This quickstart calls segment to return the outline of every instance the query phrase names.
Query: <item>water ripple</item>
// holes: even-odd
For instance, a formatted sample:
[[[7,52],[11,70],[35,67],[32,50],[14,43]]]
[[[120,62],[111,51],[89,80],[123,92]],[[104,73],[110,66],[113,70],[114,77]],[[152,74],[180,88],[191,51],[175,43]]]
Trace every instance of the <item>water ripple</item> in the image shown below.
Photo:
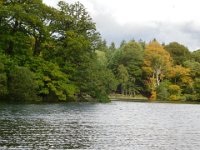
[[[117,101],[109,104],[97,104],[83,103],[73,104],[73,103],[61,105],[62,104],[40,105],[0,105],[0,149],[12,149],[16,150],[21,149],[39,149],[43,150],[50,149],[120,149],[143,150],[197,150],[200,146],[200,105],[170,104],[124,102]]]

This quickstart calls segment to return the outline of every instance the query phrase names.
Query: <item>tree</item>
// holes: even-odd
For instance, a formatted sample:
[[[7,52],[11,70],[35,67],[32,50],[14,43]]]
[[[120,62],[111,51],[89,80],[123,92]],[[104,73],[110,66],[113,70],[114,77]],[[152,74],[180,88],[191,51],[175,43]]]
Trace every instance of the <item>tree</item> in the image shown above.
[[[129,75],[127,70],[124,65],[120,65],[118,66],[118,70],[117,79],[118,79],[120,84],[121,94],[124,94],[124,96],[127,92],[127,86],[129,78]]]
[[[141,45],[136,42],[131,41],[123,45],[123,47],[115,51],[111,57],[109,58],[111,58],[109,62],[109,67],[113,72],[116,76],[116,77],[119,81],[118,91],[121,93],[123,93],[125,92],[122,92],[121,87],[122,85],[118,75],[119,74],[119,70],[124,70],[122,66],[124,66],[125,70],[127,70],[128,76],[128,80],[126,84],[126,92],[125,93],[130,95],[134,95],[142,89],[140,88],[142,83],[141,78],[142,72],[141,68],[143,61],[143,55],[144,53],[142,48]]]
[[[141,77],[142,75],[142,71],[141,66],[142,68],[144,52],[140,44],[136,42],[129,42],[123,46],[122,50],[122,54],[120,62],[122,64],[126,67],[129,75],[129,83],[128,85],[129,93],[131,96],[133,92],[133,96],[134,95],[142,89],[138,87],[141,87],[142,83]]]
[[[8,98],[19,101],[37,101],[35,99],[46,101],[55,101],[84,100],[89,97],[101,101],[109,101],[108,96],[110,93],[117,92],[133,96],[141,93],[153,99],[165,99],[181,100],[179,99],[194,100],[199,99],[199,80],[200,76],[199,71],[200,66],[199,63],[199,49],[191,54],[186,47],[176,42],[160,45],[155,39],[147,45],[141,40],[138,41],[132,40],[128,42],[122,41],[120,48],[116,48],[113,42],[110,47],[107,46],[106,41],[101,39],[100,35],[96,30],[95,24],[83,5],[78,2],[70,4],[63,1],[59,2],[57,8],[53,8],[46,5],[40,0],[0,0],[0,99],[4,99]],[[174,58],[174,66],[172,64]]]
[[[169,53],[156,41],[151,41],[147,46],[144,53],[144,61],[143,70],[145,73],[147,77],[147,81],[146,83],[149,87],[150,90],[152,94],[151,95],[156,95],[155,93],[156,88],[160,85],[160,82],[164,79],[168,72],[172,64],[172,60]],[[152,96],[154,97],[151,99],[156,99],[156,96]]]
[[[157,96],[157,100],[166,101],[168,101],[170,96],[169,87],[171,83],[167,80],[164,80],[164,81],[160,83],[160,84],[156,89]]]
[[[172,60],[169,53],[166,51],[164,49],[158,42],[154,41],[152,42],[150,42],[147,46],[144,53],[144,64],[143,69],[146,74],[151,78],[155,79],[156,82],[154,86],[156,87],[159,86],[160,82],[166,75],[170,68],[172,64]]]
[[[189,60],[191,56],[190,52],[189,52],[188,48],[183,45],[180,44],[176,42],[171,42],[173,43],[170,43],[163,48],[166,49],[170,54],[174,61],[174,64],[177,65],[183,65],[184,61]]]
[[[93,62],[93,64],[89,70],[90,72],[87,77],[87,81],[88,81],[86,86],[85,89],[88,92],[85,92],[91,96],[91,97],[96,99],[97,100],[101,102],[109,102],[109,100],[108,95],[114,91],[116,90],[117,82],[114,75],[113,75],[112,71],[107,68],[107,66],[98,59],[97,60]]]
[[[49,61],[50,60],[54,60],[54,62],[58,63],[60,67],[66,69],[63,69],[65,73],[70,74],[70,81],[79,88],[79,95],[84,95],[89,92],[86,87],[88,83],[88,78],[92,64],[96,58],[96,54],[95,51],[98,47],[99,43],[99,34],[96,30],[95,24],[93,23],[91,18],[82,4],[78,3],[73,4],[69,4],[64,2],[59,2],[58,7],[59,5],[59,14],[60,20],[57,21],[56,26],[57,35],[56,39],[55,44],[52,48],[47,49],[43,54],[45,59]]]
[[[196,98],[195,96],[196,99],[194,100],[200,100],[200,78],[196,78],[194,83],[194,87],[196,92]]]
[[[190,76],[193,84],[191,88],[189,90],[188,87],[190,87],[191,86],[187,86],[192,84],[190,82],[188,85],[185,86],[187,87],[185,90],[187,94],[186,97],[187,95],[186,99],[192,101],[196,100],[200,100],[199,88],[200,74],[200,63],[196,61],[192,60],[192,61],[189,60],[185,62],[184,65],[186,67],[190,69]]]
[[[42,45],[49,37],[47,28],[49,20],[48,16],[49,16],[50,12],[54,8],[50,8],[43,4],[41,0],[35,0],[31,1],[4,1],[3,5],[1,7],[1,13],[3,14],[1,18],[1,25],[3,30],[0,30],[1,36],[4,37],[3,43],[3,49],[5,49],[6,53],[10,55],[11,54],[13,55],[21,53],[26,54],[34,53],[35,55],[39,55],[40,54]]]
[[[10,71],[8,80],[9,98],[11,100],[17,102],[37,101],[40,99],[37,97],[36,90],[37,85],[36,84],[34,81],[33,73],[27,68],[23,67],[17,67]]]
[[[193,79],[197,77],[200,77],[200,62],[195,61],[191,60],[193,61],[187,60],[189,61],[185,61],[184,65],[185,67],[190,69],[190,74]]]
[[[181,84],[188,85],[192,83],[192,79],[190,77],[190,70],[189,68],[185,68],[179,65],[174,66],[176,67],[170,68],[170,70],[168,76],[172,81],[173,83],[181,85]]]
[[[192,54],[191,54],[193,59],[195,59],[193,60],[200,63],[200,50],[195,50],[197,51],[192,52]]]
[[[40,58],[31,58],[25,65],[34,73],[35,77],[34,79],[37,84],[37,95],[38,95],[43,98],[44,101],[66,101],[70,99],[73,99],[75,94],[78,92],[78,88],[69,80],[69,75],[68,75],[61,71],[61,69],[58,65],[51,62],[46,61]]]
[[[0,62],[0,97],[4,97],[8,94],[8,90],[7,87],[8,89],[7,84],[7,75],[5,71],[5,68],[3,67],[5,67],[3,63]]]
[[[171,84],[170,86],[169,84],[169,91],[170,95],[169,99],[173,101],[182,100],[181,93],[181,87],[180,86]]]
[[[111,44],[109,48],[110,51],[112,52],[116,50],[116,47],[114,42],[111,42]]]
[[[74,4],[69,4],[63,1],[60,1],[58,5],[59,7],[61,20],[59,26],[59,37],[58,35],[59,40],[67,40],[66,31],[74,31],[76,35],[77,34],[83,36],[86,40],[90,42],[90,48],[87,50],[93,51],[94,53],[95,47],[96,49],[99,41],[99,34],[100,33],[96,32],[96,28],[95,23],[92,22],[92,19],[88,13],[85,8],[81,3],[77,2]]]
[[[106,40],[101,41],[103,40],[99,40],[97,48],[97,50],[105,52],[108,52],[108,48]]]

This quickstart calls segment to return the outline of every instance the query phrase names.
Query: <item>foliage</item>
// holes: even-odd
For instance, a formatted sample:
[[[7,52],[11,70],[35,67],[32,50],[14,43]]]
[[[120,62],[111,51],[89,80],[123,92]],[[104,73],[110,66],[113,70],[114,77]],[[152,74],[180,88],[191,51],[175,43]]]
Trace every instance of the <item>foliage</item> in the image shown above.
[[[199,63],[200,63],[200,50],[197,50],[193,52],[192,52],[191,56],[192,54],[192,59],[195,59],[193,60]]]
[[[166,101],[169,100],[170,93],[169,92],[169,87],[170,83],[167,79],[166,81],[161,82],[159,86],[158,86],[156,90],[157,92],[157,99],[162,101]]]
[[[36,91],[37,85],[34,80],[34,77],[32,73],[28,68],[22,67],[17,67],[10,71],[9,76],[8,88],[9,90],[9,99],[16,102],[25,101],[38,101],[39,99],[36,94]]]
[[[99,34],[96,30],[95,25],[83,5],[78,2],[74,4],[70,4],[63,2],[59,2],[57,9],[46,6],[41,0],[35,0],[33,1],[5,1],[1,4],[0,17],[0,22],[1,26],[0,31],[0,46],[1,52],[6,54],[6,57],[11,57],[10,65],[6,70],[4,69],[5,61],[1,66],[0,62],[0,77],[1,95],[5,95],[9,92],[9,97],[14,100],[25,101],[31,101],[35,98],[34,94],[46,101],[66,101],[70,99],[76,99],[76,95],[80,93],[88,94],[88,91],[95,91],[96,86],[89,90],[87,84],[93,80],[88,78],[92,71],[91,68],[92,63],[96,58],[95,50],[99,41]],[[23,74],[24,80],[23,80],[16,76]],[[107,98],[108,91],[104,94]],[[28,85],[28,80],[30,83],[30,88]],[[7,89],[7,81],[9,86]],[[32,85],[36,83],[36,87]],[[22,83],[26,81],[27,79],[27,83]],[[100,73],[96,71],[96,74]]]
[[[122,92],[122,94],[125,94],[125,90],[127,90],[127,86],[129,78],[129,75],[127,69],[123,66],[125,65],[119,65],[117,71],[118,71],[117,78],[120,84]]]
[[[200,78],[196,78],[198,79],[195,79],[194,87],[196,92],[196,96],[197,96],[196,100],[200,100]]]
[[[183,67],[179,65],[174,66],[172,69],[171,67],[168,75],[168,77],[172,80],[173,80],[172,82],[176,84],[183,85],[188,85],[192,83],[192,80],[190,76],[190,69],[188,68]]]
[[[0,2],[0,99],[8,99],[21,102],[50,101],[56,102],[61,101],[82,101],[90,99],[94,101],[109,102],[108,96],[112,93],[121,94],[128,96],[135,96],[138,94],[142,94],[152,100],[200,100],[200,79],[200,55],[199,50],[190,53],[186,47],[176,42],[173,42],[167,45],[161,45],[158,41],[154,40],[148,44],[142,40],[137,41],[133,40],[129,41],[122,41],[118,49],[113,41],[109,47],[105,40],[101,39],[100,35],[96,30],[95,24],[89,14],[81,3],[77,2],[72,5],[63,1],[59,2],[57,8],[53,8],[46,5],[41,0],[21,1],[22,0],[14,1],[6,0]]]
[[[70,84],[69,78],[66,74],[62,72],[58,65],[55,64],[50,62],[45,61],[39,58],[35,58],[31,60],[25,65],[28,66],[35,74],[35,79],[38,86],[37,92],[38,90],[38,95],[42,96],[44,100],[49,100],[53,99],[53,101],[57,100],[66,101],[68,97],[72,98],[77,91],[76,85]]]
[[[161,81],[164,80],[168,72],[172,65],[172,60],[169,53],[168,52],[164,50],[163,46],[162,46],[156,41],[151,41],[146,47],[144,54],[144,59],[143,70],[146,76],[146,80],[147,80],[146,84],[149,89],[150,93],[154,92],[152,93],[155,95],[156,95],[156,89],[160,84]],[[153,96],[155,100],[155,98],[156,96]]]
[[[145,50],[144,63],[143,69],[144,71],[147,75],[148,76],[156,79],[155,87],[159,86],[161,80],[163,80],[172,64],[171,65],[172,60],[169,53],[166,51],[164,49],[157,41],[152,41],[146,48]]]
[[[129,41],[131,42],[125,43],[125,41],[119,50],[115,50],[114,53],[108,58],[111,58],[111,61],[109,63],[109,67],[113,72],[118,80],[119,84],[118,85],[118,91],[121,93],[128,95],[134,95],[140,91],[141,91],[141,85],[142,81],[141,80],[142,72],[141,68],[143,61],[143,50],[140,44],[134,41]]]
[[[5,67],[3,63],[0,62],[0,97],[2,97],[8,94],[7,83],[7,75],[5,71],[5,68],[3,67]]]
[[[190,59],[191,55],[191,54],[188,49],[188,48],[183,45],[180,44],[176,42],[171,42],[173,43],[170,43],[164,47],[170,54],[173,59],[175,65],[183,65],[183,64],[185,61]]]
[[[200,62],[199,62],[192,60],[193,61],[189,60],[187,61],[185,61],[184,64],[185,67],[190,69],[190,74],[193,78],[200,77]]]
[[[89,88],[88,87],[89,92],[88,93],[94,98],[102,102],[107,102],[109,101],[108,96],[108,94],[114,91],[115,91],[117,83],[115,78],[113,74],[110,70],[106,69],[106,67],[100,64],[97,64],[97,67],[95,64],[95,66],[91,71],[89,78],[93,80],[87,83]],[[90,90],[93,89],[95,90]]]

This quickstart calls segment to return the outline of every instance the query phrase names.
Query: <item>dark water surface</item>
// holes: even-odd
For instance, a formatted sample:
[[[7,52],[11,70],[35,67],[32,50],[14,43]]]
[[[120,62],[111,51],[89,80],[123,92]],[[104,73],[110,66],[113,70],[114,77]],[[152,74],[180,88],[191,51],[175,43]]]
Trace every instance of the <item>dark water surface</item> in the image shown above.
[[[200,149],[200,105],[184,104],[171,104],[149,103],[140,103],[115,101],[107,104],[92,104],[88,103],[68,104],[47,104],[37,105],[33,104],[25,105],[0,105],[0,149],[107,149],[119,149],[142,150],[196,150]]]

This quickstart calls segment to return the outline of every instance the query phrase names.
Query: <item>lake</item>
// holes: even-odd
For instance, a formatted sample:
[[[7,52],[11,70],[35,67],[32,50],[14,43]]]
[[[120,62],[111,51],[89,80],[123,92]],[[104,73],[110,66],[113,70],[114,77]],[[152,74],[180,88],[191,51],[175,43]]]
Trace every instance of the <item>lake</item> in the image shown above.
[[[128,102],[115,101],[106,104],[92,103],[79,103],[57,104],[34,104],[14,105],[0,104],[0,149],[45,149],[112,149],[149,150],[197,150],[200,146],[200,105],[188,104],[174,104],[152,103]]]

